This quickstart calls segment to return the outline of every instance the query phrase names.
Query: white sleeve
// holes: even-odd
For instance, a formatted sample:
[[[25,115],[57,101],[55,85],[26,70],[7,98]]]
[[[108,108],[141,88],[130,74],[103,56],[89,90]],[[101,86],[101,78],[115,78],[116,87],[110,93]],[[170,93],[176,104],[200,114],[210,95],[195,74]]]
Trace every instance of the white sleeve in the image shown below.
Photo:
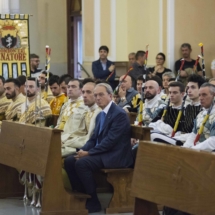
[[[196,135],[196,134],[192,132],[192,134],[191,132],[187,138],[186,142],[184,143],[183,147],[189,148],[193,146],[194,146],[194,142]]]
[[[214,150],[215,150],[215,136],[212,136],[210,137],[204,141],[200,143],[195,146],[192,146],[191,148],[199,150],[211,151],[210,152]]]
[[[172,133],[173,129],[171,126],[165,123],[161,120],[159,120],[153,123],[151,123],[150,122],[149,127],[152,127],[154,131],[167,135],[170,135]]]
[[[211,63],[211,69],[214,70],[215,70],[215,58]]]

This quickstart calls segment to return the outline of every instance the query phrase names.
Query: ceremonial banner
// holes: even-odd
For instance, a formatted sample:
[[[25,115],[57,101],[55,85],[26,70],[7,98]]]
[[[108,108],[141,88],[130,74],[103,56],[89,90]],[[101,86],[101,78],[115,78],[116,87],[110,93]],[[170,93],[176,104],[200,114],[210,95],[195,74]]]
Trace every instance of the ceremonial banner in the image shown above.
[[[30,76],[29,55],[30,50],[29,49],[29,15],[25,14],[0,14],[0,75],[4,76],[5,79],[12,78],[10,77],[16,78],[20,75]]]

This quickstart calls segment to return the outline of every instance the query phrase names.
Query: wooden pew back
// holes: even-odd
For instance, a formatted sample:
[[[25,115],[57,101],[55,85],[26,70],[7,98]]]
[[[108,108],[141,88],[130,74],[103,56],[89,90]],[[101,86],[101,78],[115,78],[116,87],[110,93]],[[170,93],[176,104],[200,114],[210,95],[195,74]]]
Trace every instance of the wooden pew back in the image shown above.
[[[0,153],[0,163],[22,170],[43,176],[45,176],[47,160],[49,155],[49,150],[51,142],[52,130],[48,128],[41,128],[30,125],[20,124],[15,122],[3,121],[0,139],[0,144],[1,148]]]
[[[90,197],[86,194],[74,193],[68,193],[64,188],[62,179],[61,164],[61,138],[60,136],[61,130],[35,127],[31,125],[20,124],[15,122],[3,121],[0,139],[0,163],[12,167],[32,173],[37,174],[44,177],[42,192],[42,206],[40,214],[43,215],[49,215],[53,214],[58,215],[86,215],[89,213],[85,208],[86,199]]]
[[[132,183],[132,188],[131,195],[136,198],[134,215],[145,214],[158,214],[155,209],[153,203],[161,204],[173,208],[193,214],[205,214],[203,215],[215,214],[215,206],[214,202],[215,196],[215,155],[211,153],[203,152],[159,143],[155,144],[149,141],[141,141],[139,145],[134,172]]]

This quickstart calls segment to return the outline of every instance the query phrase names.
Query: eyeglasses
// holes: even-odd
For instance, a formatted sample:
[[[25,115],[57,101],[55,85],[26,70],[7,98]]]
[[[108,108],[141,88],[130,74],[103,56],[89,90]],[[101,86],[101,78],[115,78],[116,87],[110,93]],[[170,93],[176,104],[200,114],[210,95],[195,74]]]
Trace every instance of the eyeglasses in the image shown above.
[[[162,58],[157,58],[159,57],[155,58],[158,60],[165,60]]]

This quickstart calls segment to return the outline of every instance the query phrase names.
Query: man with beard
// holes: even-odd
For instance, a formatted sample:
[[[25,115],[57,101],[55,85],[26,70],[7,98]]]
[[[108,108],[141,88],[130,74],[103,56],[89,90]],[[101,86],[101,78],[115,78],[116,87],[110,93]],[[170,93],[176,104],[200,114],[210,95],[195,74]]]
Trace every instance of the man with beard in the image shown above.
[[[38,67],[40,63],[40,60],[38,55],[34,54],[30,54],[30,63],[31,77],[37,78],[41,72],[41,68],[40,70]]]
[[[79,118],[77,114],[71,116],[66,124],[64,128],[64,131],[61,136],[62,144],[62,156],[65,157],[76,152],[76,148],[80,148],[84,146],[84,145],[90,138],[91,137],[94,130],[96,117],[101,110],[97,105],[95,102],[95,98],[93,92],[94,89],[96,85],[93,81],[88,81],[90,82],[85,83],[82,89],[82,94],[86,111],[84,115],[80,113],[80,117]]]
[[[166,106],[165,102],[161,99],[160,94],[160,88],[157,82],[153,80],[147,80],[145,84],[144,89],[145,103],[144,101],[143,110],[139,109],[139,112],[142,112],[142,120],[143,124],[148,125],[157,114],[161,111],[164,106]]]
[[[25,101],[25,96],[21,93],[20,92],[20,82],[16,79],[10,78],[6,80],[4,86],[5,92],[5,96],[6,94],[7,99],[11,99],[12,101],[10,105],[8,107],[5,113],[5,116],[6,120],[11,120],[15,121],[18,120],[17,117],[17,112],[20,107]]]
[[[50,107],[52,111],[52,117],[49,122],[49,125],[52,125],[56,126],[57,120],[60,113],[61,108],[63,104],[67,101],[67,98],[63,92],[62,92],[58,82],[59,80],[59,76],[55,75],[53,75],[49,80],[49,84],[50,90],[51,90],[54,97],[50,102]]]
[[[40,82],[41,88],[42,98],[48,102],[49,104],[50,102],[54,97],[52,94],[52,93],[49,86],[48,87],[47,73],[48,72],[45,71],[41,72],[38,78],[39,84]],[[53,73],[49,73],[49,78],[51,78],[52,74]]]
[[[184,79],[185,78],[188,76],[188,73],[184,70],[190,68],[190,69],[194,69],[193,68],[195,64],[195,60],[191,58],[191,54],[192,50],[191,45],[189,43],[185,43],[181,45],[181,50],[182,58],[176,61],[175,64],[175,71],[176,77],[179,69],[181,65],[181,59],[184,59],[184,65],[181,71],[180,72],[180,78]],[[199,75],[202,75],[202,70],[199,63],[197,65],[197,70]]]
[[[5,112],[7,109],[7,108],[11,102],[11,100],[6,98],[5,93],[4,86],[5,80],[3,76],[0,76],[0,121],[4,120],[5,118]]]
[[[39,125],[42,126],[40,125],[44,126],[45,124],[45,120],[49,117],[51,116],[51,110],[49,104],[44,100],[39,98],[38,94],[39,88],[39,83],[33,78],[28,78],[26,82],[26,90],[27,102],[23,103],[18,110],[19,122],[25,123],[36,124],[43,123]]]
[[[120,98],[120,100],[118,104],[118,106],[122,108],[127,112],[137,112],[137,110],[139,106],[142,101],[141,100],[141,96],[132,86],[132,81],[130,76],[127,76],[124,80],[124,76],[125,75],[121,76],[119,81],[121,82],[121,87],[120,85],[118,94]]]

